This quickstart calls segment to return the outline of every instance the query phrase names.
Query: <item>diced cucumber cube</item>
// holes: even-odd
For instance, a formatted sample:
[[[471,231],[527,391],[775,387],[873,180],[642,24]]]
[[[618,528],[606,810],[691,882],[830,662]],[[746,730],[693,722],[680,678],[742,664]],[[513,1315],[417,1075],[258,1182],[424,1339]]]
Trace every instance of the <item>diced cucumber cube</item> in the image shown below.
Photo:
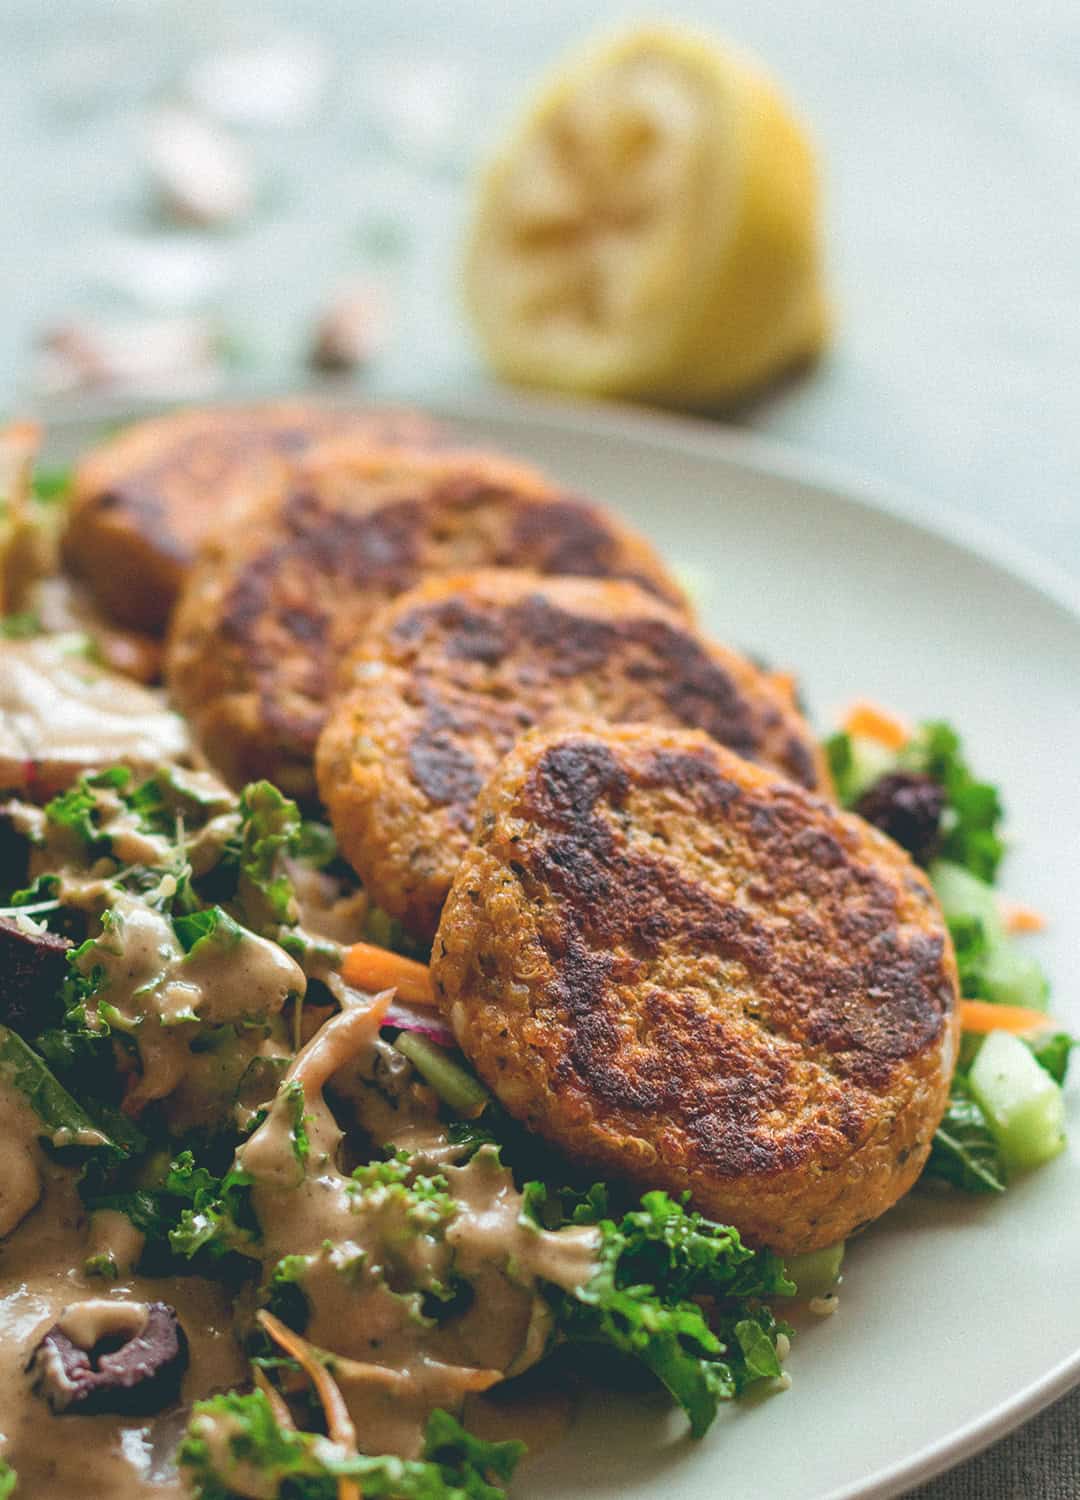
[[[796,1285],[798,1295],[802,1300],[824,1296],[834,1288],[839,1278],[845,1250],[845,1242],[841,1241],[834,1245],[788,1258],[785,1263],[786,1275]]]
[[[949,920],[967,919],[980,921],[988,943],[994,945],[1005,936],[996,895],[992,887],[959,865],[940,859],[933,862],[929,869],[929,875],[945,917]]]
[[[1037,961],[1007,939],[991,946],[983,963],[983,983],[986,999],[998,1003],[1046,1011],[1049,987],[1046,977]]]
[[[883,776],[896,770],[898,759],[897,753],[879,742],[864,736],[850,735],[851,761],[845,777],[844,795],[849,804],[854,802]]]
[[[1055,1157],[1065,1146],[1065,1101],[1059,1087],[1016,1036],[1001,1030],[988,1034],[969,1072],[970,1090],[985,1113],[1007,1169],[1016,1170],[1035,1167]]]

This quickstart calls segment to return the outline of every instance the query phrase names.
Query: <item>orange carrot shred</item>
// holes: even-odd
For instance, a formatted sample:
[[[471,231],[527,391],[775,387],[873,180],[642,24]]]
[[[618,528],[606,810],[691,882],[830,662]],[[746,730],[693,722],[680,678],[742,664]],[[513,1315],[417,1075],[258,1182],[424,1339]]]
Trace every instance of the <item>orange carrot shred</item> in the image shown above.
[[[288,1407],[282,1395],[270,1381],[263,1369],[255,1366],[254,1375],[255,1383],[265,1396],[277,1426],[287,1430],[295,1430],[295,1425]]]
[[[975,999],[961,999],[959,1007],[962,1030],[983,1035],[996,1030],[1005,1030],[1018,1036],[1056,1027],[1056,1023],[1044,1013],[1025,1007],[1001,1004]]]
[[[270,1337],[295,1359],[312,1382],[326,1415],[328,1433],[332,1440],[344,1447],[351,1456],[357,1456],[355,1428],[339,1388],[328,1370],[316,1357],[311,1345],[265,1309],[260,1309],[256,1315],[258,1320]],[[343,1476],[338,1479],[338,1500],[363,1500],[359,1484],[354,1480]]]
[[[432,988],[429,970],[427,966],[371,944],[354,943],[346,952],[341,973],[346,982],[355,988],[370,992],[394,988],[402,1001],[431,1006],[436,1004]]]
[[[1001,901],[1002,913],[1006,929],[1011,933],[1032,933],[1044,931],[1047,925],[1045,916],[1036,909],[1020,903]]]
[[[850,734],[874,740],[891,750],[899,750],[909,741],[912,732],[906,722],[886,709],[867,701],[858,701],[850,707],[843,721],[843,728]]]

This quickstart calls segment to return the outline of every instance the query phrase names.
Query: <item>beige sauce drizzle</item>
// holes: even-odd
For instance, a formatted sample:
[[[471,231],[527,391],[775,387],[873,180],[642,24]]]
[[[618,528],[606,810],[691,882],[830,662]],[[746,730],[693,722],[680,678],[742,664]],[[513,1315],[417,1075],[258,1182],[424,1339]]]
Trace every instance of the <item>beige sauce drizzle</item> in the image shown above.
[[[12,1238],[0,1243],[0,1453],[19,1474],[18,1500],[57,1500],[63,1496],[84,1496],[99,1500],[158,1500],[185,1493],[179,1479],[169,1472],[167,1457],[179,1428],[167,1413],[156,1419],[52,1414],[45,1400],[33,1393],[24,1368],[39,1339],[73,1304],[92,1298],[100,1321],[102,1304],[125,1308],[160,1299],[175,1307],[190,1344],[191,1362],[182,1393],[186,1401],[244,1382],[248,1371],[234,1335],[231,1296],[225,1288],[192,1276],[163,1281],[127,1276],[112,1284],[85,1275],[80,1268],[84,1256],[93,1252],[85,1217],[74,1190],[72,1172],[49,1164],[45,1198]]]
[[[148,767],[189,754],[189,740],[182,719],[164,707],[160,697],[127,679],[104,671],[86,659],[73,638],[45,637],[23,642],[5,642],[0,648],[0,786],[52,791],[71,782],[84,768],[122,763]]]
[[[254,1177],[253,1204],[264,1229],[267,1268],[286,1253],[312,1257],[301,1283],[311,1314],[305,1337],[339,1357],[332,1368],[353,1417],[361,1450],[418,1456],[427,1415],[438,1405],[459,1413],[469,1389],[526,1368],[544,1355],[551,1329],[550,1312],[535,1283],[541,1278],[569,1288],[587,1280],[594,1270],[599,1233],[588,1227],[553,1233],[520,1222],[521,1199],[508,1172],[489,1150],[480,1150],[468,1165],[444,1168],[456,1211],[444,1234],[438,1224],[427,1234],[402,1219],[398,1196],[369,1189],[363,1195],[337,1165],[343,1135],[320,1092],[304,1096],[309,1149],[305,1162],[298,1159],[293,1137],[293,1108],[283,1090],[263,1124],[237,1154],[238,1163]],[[475,1290],[472,1305],[439,1327],[421,1315],[419,1298],[402,1296],[396,1288],[449,1282],[454,1274],[464,1276]],[[433,1148],[449,1146],[421,1098],[416,1122],[403,1094],[397,1111],[395,1143],[412,1128],[425,1130]],[[302,1079],[305,1069],[303,1053],[291,1072]]]

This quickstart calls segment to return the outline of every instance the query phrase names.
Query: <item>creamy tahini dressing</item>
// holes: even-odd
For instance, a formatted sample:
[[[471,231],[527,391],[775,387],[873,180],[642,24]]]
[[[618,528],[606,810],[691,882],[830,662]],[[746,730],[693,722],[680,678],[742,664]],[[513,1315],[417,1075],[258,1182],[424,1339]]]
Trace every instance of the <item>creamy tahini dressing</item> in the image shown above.
[[[228,1289],[196,1277],[157,1280],[124,1274],[111,1284],[83,1273],[83,1260],[100,1248],[99,1227],[90,1225],[74,1190],[74,1173],[54,1164],[45,1167],[46,1186],[42,1200],[10,1238],[0,1242],[0,1452],[19,1474],[18,1500],[54,1500],[61,1496],[85,1496],[100,1500],[137,1500],[141,1497],[183,1494],[183,1485],[170,1469],[169,1456],[182,1426],[167,1413],[150,1419],[52,1414],[45,1400],[33,1392],[25,1366],[40,1337],[66,1314],[67,1327],[80,1331],[79,1302],[92,1301],[94,1326],[105,1325],[101,1304],[137,1305],[160,1299],[174,1306],[190,1343],[191,1362],[182,1391],[184,1403],[243,1382],[249,1374],[234,1331],[232,1300]]]
[[[311,1257],[301,1285],[311,1311],[305,1338],[334,1354],[331,1367],[354,1419],[361,1451],[420,1454],[425,1420],[436,1405],[468,1414],[481,1430],[497,1433],[508,1426],[542,1446],[566,1412],[565,1395],[531,1396],[525,1410],[507,1411],[481,1389],[533,1366],[548,1350],[552,1318],[537,1281],[573,1288],[594,1271],[598,1235],[591,1227],[551,1233],[521,1222],[521,1199],[508,1172],[484,1149],[465,1165],[437,1119],[432,1095],[395,1050],[379,1039],[375,1021],[354,1056],[339,1056],[325,1026],[290,1070],[304,1085],[305,1156],[297,1153],[295,1108],[284,1088],[236,1158],[253,1179],[253,1208],[265,1234],[258,1251],[267,1272],[286,1254]],[[74,1173],[46,1161],[36,1144],[34,1116],[15,1099],[0,1105],[0,1127],[29,1163],[24,1187],[11,1178],[23,1222],[0,1247],[0,1430],[4,1455],[20,1475],[19,1496],[83,1493],[110,1500],[183,1493],[166,1460],[187,1419],[166,1414],[152,1420],[53,1414],[31,1387],[25,1364],[43,1333],[57,1321],[76,1331],[128,1326],[146,1301],[162,1299],[175,1307],[191,1345],[192,1362],[184,1384],[184,1402],[249,1381],[228,1290],[195,1277],[153,1280],[134,1274],[143,1238],[124,1215],[109,1210],[86,1216],[74,1191]],[[102,997],[137,1023],[147,1090],[191,1090],[191,1056],[171,1038],[184,1030],[173,986],[185,960],[167,920],[133,900],[119,902],[119,920],[96,956],[108,975]],[[452,1202],[451,1218],[417,1229],[393,1191],[361,1193],[341,1164],[343,1133],[321,1089],[333,1076],[372,1140],[418,1152],[426,1170],[444,1172]],[[282,949],[256,939],[244,958],[196,968],[190,1009],[224,1016],[256,992],[264,1005],[281,1007],[286,989],[303,987]],[[450,1282],[456,1275],[472,1283],[472,1305],[440,1326],[423,1314],[420,1297],[400,1288]],[[81,1268],[90,1257],[105,1257],[117,1270],[113,1283],[89,1276]],[[228,1423],[204,1423],[207,1441],[227,1453]],[[260,1495],[259,1476],[232,1473],[239,1491]]]
[[[90,864],[77,838],[21,804],[14,820],[37,843],[30,874],[60,872],[60,901],[106,923],[75,966],[96,981],[85,1002],[87,1019],[133,1039],[139,1063],[128,1077],[124,1108],[136,1117],[151,1104],[163,1110],[174,1134],[228,1119],[263,1119],[237,1151],[236,1165],[250,1175],[253,1213],[262,1231],[250,1290],[241,1294],[195,1276],[154,1279],[137,1274],[144,1238],[125,1214],[109,1208],[88,1215],[75,1192],[77,1169],[57,1163],[42,1150],[43,1123],[11,1085],[0,1090],[0,1128],[5,1144],[0,1181],[0,1453],[19,1474],[18,1500],[74,1493],[115,1500],[183,1493],[168,1460],[188,1422],[190,1402],[252,1379],[239,1342],[250,1330],[257,1289],[285,1256],[302,1257],[297,1281],[310,1313],[304,1337],[327,1353],[364,1451],[419,1455],[427,1416],[438,1405],[496,1432],[509,1421],[506,1404],[484,1392],[537,1364],[549,1348],[553,1321],[540,1282],[573,1289],[594,1274],[599,1234],[586,1227],[551,1233],[521,1220],[522,1201],[509,1172],[486,1147],[467,1162],[438,1119],[438,1100],[402,1055],[379,1036],[380,1009],[339,982],[333,941],[306,963],[342,1005],[294,1058],[287,1041],[308,980],[298,963],[273,941],[222,924],[218,938],[184,951],[171,918],[153,904],[175,890],[170,873],[148,898],[125,893],[114,884],[118,863],[165,868],[181,846],[193,870],[210,869],[238,827],[235,811],[216,811],[214,782],[183,771],[185,795],[212,809],[195,831],[170,840],[147,830],[108,786],[98,791],[98,822],[113,856]],[[149,1419],[53,1413],[25,1366],[44,1333],[57,1322],[81,1345],[135,1329],[151,1300],[174,1306],[192,1351],[179,1410]],[[347,941],[366,910],[362,895],[336,903],[332,881],[315,877],[304,882],[299,907],[307,927]],[[446,1180],[412,1195],[397,1181],[355,1181],[350,1167],[385,1148],[407,1151],[415,1171]],[[534,1393],[511,1417],[514,1433],[542,1446],[567,1403]],[[100,1133],[86,1128],[53,1132],[54,1148],[102,1144]],[[228,1453],[229,1423],[214,1417],[201,1431],[212,1450]],[[236,1471],[229,1456],[230,1481],[239,1492],[261,1497],[266,1478]],[[442,1321],[430,1315],[464,1283],[469,1292]]]
[[[78,638],[43,637],[25,642],[5,642],[0,650],[0,785],[24,787],[39,783],[51,788],[66,784],[86,768],[123,762],[146,767],[187,756],[190,746],[185,724],[155,694],[124,677],[109,673],[87,660]]]

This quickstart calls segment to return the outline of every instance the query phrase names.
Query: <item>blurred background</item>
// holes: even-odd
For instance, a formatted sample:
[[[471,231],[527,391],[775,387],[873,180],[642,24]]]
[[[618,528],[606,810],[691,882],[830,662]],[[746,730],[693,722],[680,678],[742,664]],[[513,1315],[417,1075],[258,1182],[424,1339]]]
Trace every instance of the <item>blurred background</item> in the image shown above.
[[[472,0],[466,6],[385,0],[262,0],[5,0],[0,10],[0,132],[7,225],[0,239],[0,404],[48,410],[116,378],[161,397],[306,383],[319,336],[365,394],[475,391],[488,379],[464,322],[458,291],[460,251],[474,169],[543,72],[579,41],[641,15],[638,5]],[[857,0],[808,5],[767,0],[685,1],[677,14],[753,51],[775,76],[816,139],[823,169],[825,262],[837,319],[833,346],[821,365],[738,411],[735,419],[995,521],[1033,548],[1080,569],[1078,376],[1080,371],[1080,9],[1069,0],[1042,0],[1020,7],[1001,0],[904,0],[871,8]]]

